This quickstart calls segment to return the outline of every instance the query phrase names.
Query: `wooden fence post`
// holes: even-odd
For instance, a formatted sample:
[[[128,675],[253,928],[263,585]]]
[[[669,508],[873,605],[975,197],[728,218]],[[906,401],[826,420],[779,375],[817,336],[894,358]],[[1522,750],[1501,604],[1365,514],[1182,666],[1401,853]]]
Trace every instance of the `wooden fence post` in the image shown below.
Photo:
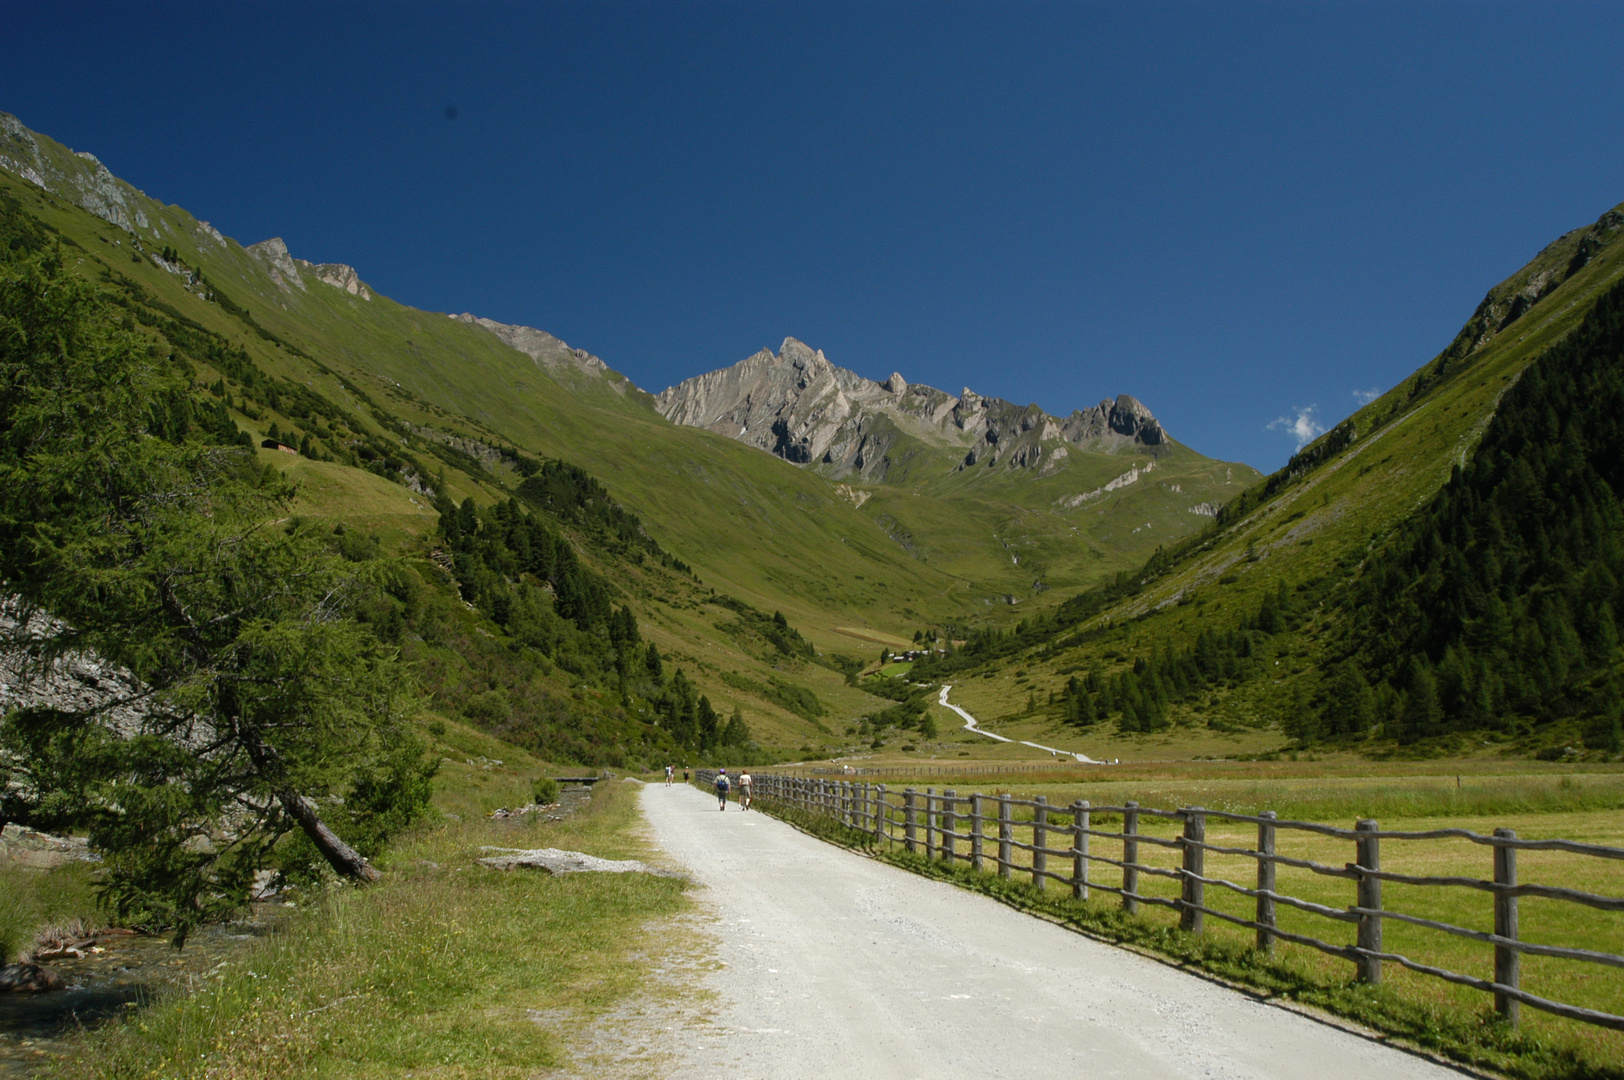
[[[924,809],[925,827],[925,840],[924,851],[927,862],[936,856],[937,840],[937,829],[936,798],[933,787],[927,787],[925,797]]]
[[[973,794],[971,798],[971,852],[970,857],[972,870],[979,873],[984,870],[984,826],[983,795]]]
[[[1259,821],[1257,847],[1259,855],[1257,869],[1257,891],[1273,893],[1276,887],[1276,864],[1273,857],[1276,853],[1276,827],[1274,823],[1277,814],[1273,811],[1264,811],[1258,816],[1267,820]],[[1272,931],[1276,925],[1276,904],[1272,896],[1261,896],[1256,897],[1256,920],[1260,925],[1256,932],[1256,948],[1266,954],[1273,954],[1276,940]]]
[[[904,826],[905,850],[910,854],[917,853],[917,834],[918,818],[916,801],[917,797],[917,790],[911,787],[904,790]]]
[[[999,807],[999,847],[998,851],[999,877],[1010,878],[1012,869],[1012,849],[1011,842],[1013,838],[1012,808],[1009,793],[998,795]]]
[[[1357,927],[1357,945],[1359,949],[1381,953],[1383,940],[1381,910],[1381,880],[1369,873],[1360,873],[1357,883],[1357,905],[1368,913],[1360,915]],[[1357,867],[1365,871],[1380,871],[1379,837],[1363,836],[1356,840]],[[1359,981],[1375,986],[1381,983],[1381,959],[1362,954],[1357,961]],[[1363,819],[1356,822],[1356,833],[1376,833],[1380,828],[1375,820]]]
[[[1073,821],[1073,859],[1072,894],[1075,899],[1087,900],[1089,895],[1089,836],[1090,820],[1089,801],[1079,800],[1072,803]]]
[[[1124,801],[1123,826],[1123,908],[1129,914],[1136,914],[1139,909],[1137,892],[1138,884],[1137,843],[1138,821],[1138,802]]]
[[[873,825],[876,847],[882,842],[888,840],[888,834],[885,825],[885,815],[887,807],[885,801],[886,787],[882,784],[878,784],[873,787],[872,793],[873,803]]]
[[[1182,848],[1181,930],[1198,934],[1204,930],[1204,882],[1198,879],[1204,876],[1205,815],[1202,807],[1191,807],[1178,811],[1184,822]]]
[[[1498,891],[1494,895],[1494,932],[1497,937],[1518,940],[1518,896]],[[1513,989],[1520,989],[1520,953],[1510,946],[1497,944],[1495,948],[1494,983]],[[1499,885],[1512,886],[1518,885],[1516,847],[1497,844],[1494,848],[1494,882]],[[1495,996],[1495,1011],[1513,1027],[1517,1027],[1520,1017],[1520,1002],[1515,998],[1497,991]],[[1498,828],[1493,831],[1497,839],[1516,840],[1516,833],[1510,829]]]
[[[943,839],[943,858],[950,868],[957,857],[957,831],[958,823],[956,790],[947,788],[944,792]]]
[[[1047,811],[1046,798],[1040,795],[1035,797],[1034,818],[1032,832],[1034,851],[1033,850],[1032,882],[1034,887],[1041,891],[1047,888],[1046,865],[1047,821]]]

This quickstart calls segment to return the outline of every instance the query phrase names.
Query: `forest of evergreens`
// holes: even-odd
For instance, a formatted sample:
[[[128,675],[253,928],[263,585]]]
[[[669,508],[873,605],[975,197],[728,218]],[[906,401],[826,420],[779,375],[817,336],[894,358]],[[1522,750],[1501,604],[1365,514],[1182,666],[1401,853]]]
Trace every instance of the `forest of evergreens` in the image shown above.
[[[1350,621],[1343,643],[1347,660],[1335,669],[1323,709],[1325,734],[1359,734],[1377,723],[1405,742],[1456,731],[1496,728],[1512,733],[1565,719],[1579,723],[1586,741],[1620,750],[1624,679],[1618,626],[1624,607],[1624,289],[1623,285],[1605,293],[1577,329],[1531,364],[1503,397],[1475,452],[1428,505],[1405,522],[1361,574],[1344,606]]]

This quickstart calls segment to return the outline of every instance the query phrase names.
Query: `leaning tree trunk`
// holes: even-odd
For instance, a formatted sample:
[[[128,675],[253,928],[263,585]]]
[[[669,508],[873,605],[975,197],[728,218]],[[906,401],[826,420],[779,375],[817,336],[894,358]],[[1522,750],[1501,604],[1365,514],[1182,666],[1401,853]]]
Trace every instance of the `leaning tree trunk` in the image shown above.
[[[321,820],[313,802],[288,786],[276,789],[276,798],[288,814],[293,818],[336,873],[348,879],[364,882],[377,882],[383,876],[365,858],[343,841]],[[257,731],[242,730],[239,735],[250,759],[262,775],[275,775],[282,772],[280,760],[275,750],[266,744]]]
[[[354,880],[373,883],[383,876],[369,862],[334,833],[320,818],[310,800],[296,792],[285,790],[278,792],[277,796],[284,809],[295,819],[317,849],[339,875]]]

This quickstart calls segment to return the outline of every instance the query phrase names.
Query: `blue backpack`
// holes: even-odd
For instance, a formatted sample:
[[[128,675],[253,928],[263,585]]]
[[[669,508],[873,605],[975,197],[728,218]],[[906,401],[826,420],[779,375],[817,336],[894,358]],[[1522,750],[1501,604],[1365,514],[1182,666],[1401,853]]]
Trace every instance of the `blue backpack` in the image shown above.
[[[716,780],[716,788],[721,793],[726,793],[730,788],[729,777],[720,774]]]

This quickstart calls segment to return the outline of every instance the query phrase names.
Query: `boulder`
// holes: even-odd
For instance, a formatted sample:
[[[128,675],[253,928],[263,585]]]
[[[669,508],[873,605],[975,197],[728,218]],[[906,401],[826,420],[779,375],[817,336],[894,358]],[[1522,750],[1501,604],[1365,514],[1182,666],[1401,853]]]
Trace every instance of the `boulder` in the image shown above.
[[[32,963],[16,963],[0,967],[0,992],[41,992],[57,989],[61,984],[61,978],[51,970]]]
[[[52,869],[77,861],[93,861],[97,858],[88,849],[87,839],[82,837],[61,837],[29,829],[15,823],[8,823],[0,832],[0,858],[32,869]]]
[[[608,860],[577,852],[558,849],[540,849],[532,850],[485,847],[481,849],[499,854],[478,859],[479,864],[498,870],[521,868],[538,869],[553,875],[582,872],[625,873],[643,873],[667,877],[680,877],[681,875],[653,867],[636,860]]]

